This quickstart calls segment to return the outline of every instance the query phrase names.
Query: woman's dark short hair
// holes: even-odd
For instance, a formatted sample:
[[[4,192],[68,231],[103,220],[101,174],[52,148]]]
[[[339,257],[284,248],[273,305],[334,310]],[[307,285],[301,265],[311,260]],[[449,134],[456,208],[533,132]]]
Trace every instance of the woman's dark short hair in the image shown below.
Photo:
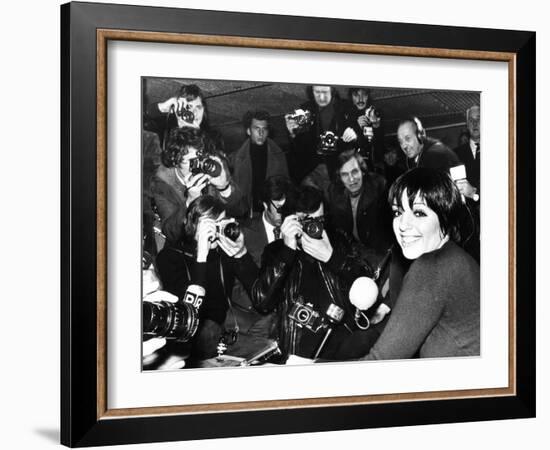
[[[166,144],[161,155],[161,159],[164,166],[169,168],[180,166],[184,156],[189,152],[189,147],[192,147],[202,152],[205,147],[205,140],[203,132],[198,129],[187,127],[182,128],[175,128],[170,131],[167,137]]]
[[[193,201],[189,206],[186,216],[186,221],[183,228],[182,239],[185,242],[190,243],[194,242],[194,238],[199,220],[202,217],[207,217],[216,219],[225,209],[223,202],[217,198],[210,195],[202,195]]]
[[[447,173],[433,169],[427,168],[415,168],[403,174],[394,182],[389,191],[388,200],[391,205],[397,205],[402,208],[401,202],[403,194],[406,190],[409,207],[412,209],[414,199],[419,195],[426,202],[427,206],[437,214],[442,232],[456,242],[460,242],[460,232],[459,228],[463,211],[463,206],[460,192],[451,178]]]

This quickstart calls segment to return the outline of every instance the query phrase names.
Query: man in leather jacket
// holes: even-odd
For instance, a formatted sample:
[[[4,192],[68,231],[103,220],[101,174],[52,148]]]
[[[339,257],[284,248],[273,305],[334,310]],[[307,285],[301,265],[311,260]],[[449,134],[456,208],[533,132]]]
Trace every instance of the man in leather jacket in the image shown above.
[[[298,190],[293,209],[285,218],[281,227],[282,238],[271,243],[264,250],[259,277],[254,284],[252,291],[254,305],[262,314],[276,310],[278,314],[278,338],[284,361],[290,354],[312,359],[317,358],[339,360],[354,358],[366,353],[378,336],[377,329],[360,330],[354,321],[355,307],[349,302],[349,291],[353,281],[362,276],[371,276],[372,272],[367,263],[363,262],[350,243],[343,235],[327,232],[322,224],[324,211],[321,192],[311,186],[303,186]],[[332,331],[323,345],[323,340],[331,327]],[[333,311],[338,311],[341,317],[334,317]],[[375,304],[369,311],[376,309]]]

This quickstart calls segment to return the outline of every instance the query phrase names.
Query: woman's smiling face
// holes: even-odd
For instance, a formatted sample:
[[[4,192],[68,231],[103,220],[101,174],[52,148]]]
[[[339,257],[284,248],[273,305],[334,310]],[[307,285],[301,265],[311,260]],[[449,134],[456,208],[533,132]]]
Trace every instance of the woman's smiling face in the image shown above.
[[[393,229],[397,240],[402,249],[404,256],[408,259],[414,260],[424,254],[440,248],[448,240],[448,236],[444,236],[441,230],[439,219],[437,215],[432,209],[428,207],[423,197],[419,193],[415,197],[411,208],[409,205],[408,193],[405,189],[400,200],[400,204],[395,203],[392,205],[393,217]]]

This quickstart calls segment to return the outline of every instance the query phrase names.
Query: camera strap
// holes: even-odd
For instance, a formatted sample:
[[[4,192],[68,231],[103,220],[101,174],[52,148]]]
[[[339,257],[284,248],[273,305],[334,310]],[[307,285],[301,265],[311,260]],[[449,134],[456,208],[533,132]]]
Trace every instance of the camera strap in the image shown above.
[[[234,332],[238,334],[240,329],[234,310],[232,303],[228,295],[227,294],[223,270],[222,260],[220,256],[219,263],[219,270],[222,287],[228,306],[228,310],[232,317],[234,324]]]
[[[317,260],[317,264],[325,285],[333,303],[339,306],[344,307],[343,303],[340,298],[340,296],[336,297],[336,291],[330,279],[328,278],[326,273],[321,262]],[[346,323],[343,323],[344,327],[351,333],[352,331]]]

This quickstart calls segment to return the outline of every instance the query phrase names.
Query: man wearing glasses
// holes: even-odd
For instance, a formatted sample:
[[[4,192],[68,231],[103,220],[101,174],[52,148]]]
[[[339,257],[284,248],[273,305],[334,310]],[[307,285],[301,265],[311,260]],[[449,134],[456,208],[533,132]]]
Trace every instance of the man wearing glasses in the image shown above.
[[[310,186],[302,186],[297,191],[291,208],[284,208],[288,212],[281,225],[281,238],[267,245],[262,256],[262,264],[259,276],[252,289],[252,296],[255,307],[262,313],[277,311],[279,322],[277,337],[282,353],[282,362],[286,362],[290,355],[311,359],[319,358],[341,360],[360,356],[374,341],[377,334],[371,330],[360,331],[354,319],[355,311],[349,300],[349,291],[353,281],[359,277],[372,275],[370,268],[355,252],[350,243],[339,233],[328,233],[324,226],[324,206],[321,192]]]

